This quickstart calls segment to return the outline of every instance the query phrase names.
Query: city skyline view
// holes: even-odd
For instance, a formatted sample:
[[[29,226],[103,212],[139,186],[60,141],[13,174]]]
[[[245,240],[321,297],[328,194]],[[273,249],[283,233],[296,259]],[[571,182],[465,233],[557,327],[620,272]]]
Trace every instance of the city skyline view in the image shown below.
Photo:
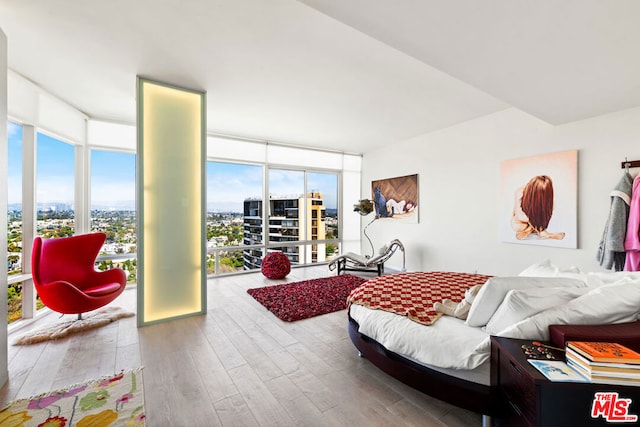
[[[338,239],[337,199],[339,176],[337,172],[310,171],[270,168],[264,165],[208,161],[206,165],[207,200],[206,233],[207,248],[206,261],[206,274],[223,274],[259,268],[261,258],[267,250],[253,247],[248,252],[244,249],[247,219],[243,216],[245,199],[262,199],[265,184],[273,198],[296,207],[288,210],[284,221],[282,210],[266,213],[267,218],[261,220],[259,240],[253,241],[252,245],[281,243],[279,250],[285,251],[293,264],[323,262],[338,251],[339,243],[323,241]],[[88,169],[90,232],[104,232],[106,237],[96,268],[103,270],[118,267],[126,271],[127,281],[134,284],[137,280],[137,261],[136,156],[134,152],[112,151],[90,147]],[[36,234],[45,238],[69,237],[75,234],[76,146],[38,131],[35,163],[36,205],[37,212]],[[11,277],[23,272],[22,194],[23,190],[23,126],[8,122],[8,177],[7,272]],[[21,317],[21,282],[16,282],[9,286],[8,303],[11,321]],[[323,240],[321,244],[293,243],[299,240]],[[304,198],[306,193],[320,193],[321,203],[314,194],[314,200]],[[254,261],[247,264],[249,253]],[[306,203],[308,209],[297,209]]]
[[[135,153],[130,153],[92,149],[90,166],[91,170],[91,196],[90,209],[95,210],[135,210]],[[42,133],[37,133],[38,142],[36,168],[37,204],[40,209],[48,209],[61,205],[73,205],[74,195],[74,177],[75,163],[74,146]],[[251,165],[209,161],[206,166],[207,180],[207,211],[216,212],[241,212],[244,199],[253,197],[262,198],[263,167],[259,165]],[[11,207],[22,203],[22,126],[9,121],[8,126],[8,203]],[[304,195],[304,171],[277,169],[270,169],[268,174],[270,195]],[[322,193],[325,206],[333,211],[337,206],[337,173],[307,172],[307,191],[318,191]]]

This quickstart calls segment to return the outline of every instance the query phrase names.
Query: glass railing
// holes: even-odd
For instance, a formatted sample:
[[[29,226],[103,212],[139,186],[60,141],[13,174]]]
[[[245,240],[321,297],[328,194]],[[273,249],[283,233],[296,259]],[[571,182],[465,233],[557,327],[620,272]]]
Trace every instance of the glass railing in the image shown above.
[[[135,284],[137,281],[137,253],[115,254],[103,254],[105,253],[99,255],[96,261],[96,270],[105,271],[114,268],[120,268],[125,271],[127,279],[127,284]]]
[[[207,274],[212,275],[219,275],[252,271],[260,268],[265,249],[265,245],[257,244],[253,245],[216,247],[207,249]],[[280,251],[286,254],[293,266],[298,266],[329,262],[339,254],[340,244],[338,240],[329,240],[302,242],[298,240],[273,242],[266,246],[266,252]]]

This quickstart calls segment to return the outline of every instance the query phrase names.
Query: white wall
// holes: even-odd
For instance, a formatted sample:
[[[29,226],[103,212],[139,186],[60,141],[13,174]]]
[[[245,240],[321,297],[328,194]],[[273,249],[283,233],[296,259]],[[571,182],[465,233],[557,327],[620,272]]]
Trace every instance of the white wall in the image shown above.
[[[622,176],[620,164],[627,156],[629,160],[640,160],[640,107],[560,126],[553,126],[515,109],[509,109],[442,130],[393,144],[365,155],[363,161],[362,196],[371,197],[371,180],[418,173],[419,177],[419,224],[398,224],[391,220],[377,221],[368,229],[377,247],[394,238],[400,239],[406,247],[408,271],[449,271],[474,272],[497,275],[513,275],[532,263],[548,259],[561,266],[575,265],[586,271],[602,270],[596,260],[596,251],[609,212],[610,192]],[[499,169],[500,161],[572,149],[578,149],[578,249],[565,249],[500,242],[498,233]],[[388,264],[392,268],[399,268],[402,259],[395,255]],[[639,171],[631,169],[634,177]]]

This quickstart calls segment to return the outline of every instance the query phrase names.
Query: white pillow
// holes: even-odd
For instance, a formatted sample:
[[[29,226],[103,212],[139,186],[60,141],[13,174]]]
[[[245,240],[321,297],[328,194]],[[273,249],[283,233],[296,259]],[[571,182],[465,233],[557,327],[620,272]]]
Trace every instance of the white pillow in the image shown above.
[[[553,307],[531,316],[500,332],[499,336],[512,338],[544,341],[549,339],[549,324],[576,324],[597,325],[630,322],[637,320],[640,307],[640,281],[626,278],[615,283],[592,289],[587,293],[564,304]],[[487,353],[490,349],[490,341],[488,337],[475,348],[476,353]]]
[[[521,272],[517,275],[524,277],[554,277],[558,271],[558,267],[553,264],[548,259],[538,263],[534,264],[526,268]]]
[[[485,330],[488,334],[497,335],[503,330],[530,316],[557,305],[563,304],[586,293],[589,288],[562,288],[555,287],[551,288],[544,288],[516,289],[508,291],[504,299],[487,324]]]
[[[470,308],[466,322],[468,326],[477,327],[481,327],[486,325],[503,300],[508,291],[514,289],[540,288],[543,287],[566,287],[570,288],[587,287],[584,281],[577,279],[553,277],[493,277],[483,285]]]
[[[547,260],[534,264],[526,268],[517,275],[521,277],[566,277],[579,279],[585,281],[587,274],[581,272],[579,268],[572,266],[565,268],[561,268],[555,265],[548,260]]]
[[[564,304],[550,308],[520,322],[500,332],[500,336],[515,338],[549,340],[548,325],[553,324],[608,324],[630,322],[637,320],[640,309],[640,281],[625,278],[616,283],[592,289],[587,293]]]
[[[640,280],[640,272],[621,271],[617,272],[594,272],[588,273],[586,280],[589,286],[596,287],[614,283],[626,278],[630,280]]]

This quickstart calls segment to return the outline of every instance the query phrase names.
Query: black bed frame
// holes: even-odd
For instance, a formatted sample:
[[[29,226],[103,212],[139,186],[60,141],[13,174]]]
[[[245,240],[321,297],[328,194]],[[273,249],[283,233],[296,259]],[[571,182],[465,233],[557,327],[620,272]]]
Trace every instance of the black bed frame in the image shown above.
[[[359,324],[349,316],[348,333],[353,343],[360,353],[374,365],[394,378],[428,395],[462,408],[488,416],[497,415],[499,411],[495,391],[489,386],[480,384],[454,377],[421,365],[388,350],[378,342],[358,332]]]
[[[500,402],[498,391],[494,388],[447,375],[414,362],[387,349],[376,341],[358,332],[360,325],[348,315],[348,333],[353,343],[360,353],[375,366],[403,383],[431,396],[459,407],[491,417],[503,413],[504,408],[500,408]],[[549,325],[551,343],[562,348],[568,340],[612,341],[622,343],[635,350],[640,351],[640,320],[632,322],[619,324],[601,325]]]

